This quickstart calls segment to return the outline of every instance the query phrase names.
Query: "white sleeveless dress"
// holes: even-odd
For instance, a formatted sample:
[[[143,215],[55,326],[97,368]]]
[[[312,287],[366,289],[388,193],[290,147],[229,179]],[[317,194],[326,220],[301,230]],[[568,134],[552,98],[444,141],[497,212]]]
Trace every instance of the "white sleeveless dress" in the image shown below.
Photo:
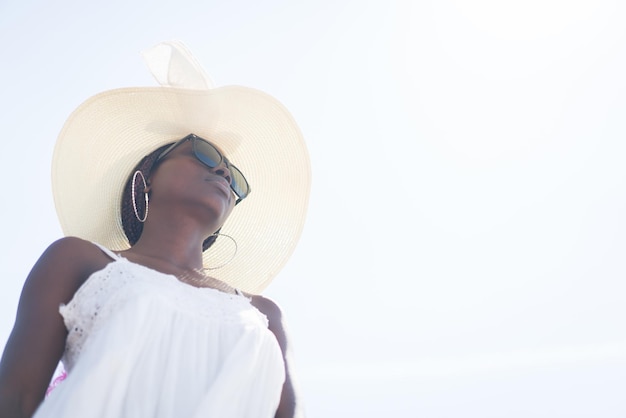
[[[273,417],[278,405],[285,374],[281,352],[276,339],[268,328],[267,318],[255,308],[245,296],[228,294],[209,288],[197,288],[180,282],[177,278],[134,263],[101,247],[113,260],[103,270],[93,273],[78,290],[68,304],[59,307],[69,333],[63,360],[68,377],[42,402],[34,417],[126,418],[245,418]]]

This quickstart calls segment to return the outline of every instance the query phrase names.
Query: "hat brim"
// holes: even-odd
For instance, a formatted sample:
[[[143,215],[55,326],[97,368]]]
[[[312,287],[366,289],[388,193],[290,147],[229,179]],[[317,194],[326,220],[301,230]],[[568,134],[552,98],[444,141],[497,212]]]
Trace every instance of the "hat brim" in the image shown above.
[[[234,164],[238,166],[250,182],[252,193],[235,208],[220,231],[232,237],[237,241],[237,258],[210,274],[242,291],[257,294],[264,290],[289,259],[301,235],[307,211],[310,186],[310,164],[307,149],[299,128],[288,110],[274,98],[260,91],[240,86],[227,86],[208,90],[192,90],[163,87],[128,88],[106,91],[90,98],[77,108],[66,121],[55,146],[52,168],[52,186],[56,209],[64,235],[82,237],[118,251],[131,247],[122,229],[120,209],[125,182],[140,159],[160,146],[194,133],[216,144]],[[227,239],[220,239],[203,254],[206,267],[231,258],[233,249]]]

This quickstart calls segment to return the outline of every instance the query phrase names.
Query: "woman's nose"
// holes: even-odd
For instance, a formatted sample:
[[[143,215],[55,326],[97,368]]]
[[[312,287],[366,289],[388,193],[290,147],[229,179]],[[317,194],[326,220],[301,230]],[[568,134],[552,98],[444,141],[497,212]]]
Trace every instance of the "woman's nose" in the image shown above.
[[[232,183],[231,174],[229,169],[225,161],[222,161],[219,165],[212,169],[213,173],[220,176],[224,177],[228,182],[230,184]]]

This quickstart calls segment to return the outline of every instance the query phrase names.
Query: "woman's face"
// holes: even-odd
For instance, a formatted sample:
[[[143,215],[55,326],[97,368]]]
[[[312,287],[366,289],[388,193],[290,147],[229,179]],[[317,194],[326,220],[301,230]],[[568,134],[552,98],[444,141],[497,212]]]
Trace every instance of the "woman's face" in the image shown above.
[[[191,215],[206,218],[204,222],[212,229],[209,233],[216,231],[225,221],[235,205],[236,197],[230,187],[231,175],[224,162],[214,168],[210,168],[197,159],[193,154],[191,141],[186,141],[174,149],[163,158],[150,176],[150,205],[168,205],[173,210],[189,210]]]

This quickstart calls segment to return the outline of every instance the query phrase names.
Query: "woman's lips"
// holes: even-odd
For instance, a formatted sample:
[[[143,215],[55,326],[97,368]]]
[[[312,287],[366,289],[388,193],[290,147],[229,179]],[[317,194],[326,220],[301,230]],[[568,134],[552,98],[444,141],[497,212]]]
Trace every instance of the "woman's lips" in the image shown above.
[[[230,196],[231,192],[230,185],[223,177],[217,177],[213,178],[207,178],[206,181],[213,183],[215,183],[226,195]]]

